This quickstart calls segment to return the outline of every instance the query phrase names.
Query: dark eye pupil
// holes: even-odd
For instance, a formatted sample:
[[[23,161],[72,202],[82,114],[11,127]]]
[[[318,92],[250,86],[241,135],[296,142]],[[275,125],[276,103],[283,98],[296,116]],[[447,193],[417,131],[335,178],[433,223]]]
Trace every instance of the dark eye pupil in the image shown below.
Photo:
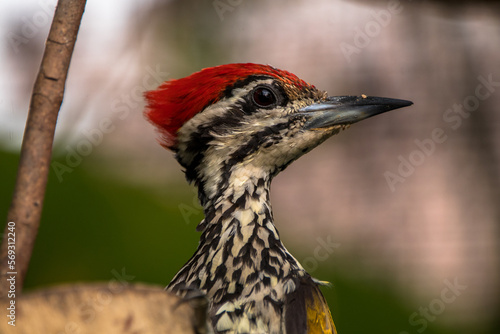
[[[264,88],[258,88],[254,91],[253,96],[253,98],[255,102],[258,106],[265,107],[269,106],[275,103],[276,103],[276,98],[273,92],[268,89]]]

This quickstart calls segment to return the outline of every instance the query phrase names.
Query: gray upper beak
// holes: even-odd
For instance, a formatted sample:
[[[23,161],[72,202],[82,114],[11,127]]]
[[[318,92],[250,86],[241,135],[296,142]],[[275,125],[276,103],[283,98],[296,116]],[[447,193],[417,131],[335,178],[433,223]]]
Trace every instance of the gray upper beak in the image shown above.
[[[355,123],[367,118],[395,109],[412,105],[413,102],[405,100],[377,97],[365,96],[346,96],[328,97],[324,100],[320,102],[300,109],[299,113],[308,118],[303,129],[316,129],[330,127],[336,125],[345,125]]]

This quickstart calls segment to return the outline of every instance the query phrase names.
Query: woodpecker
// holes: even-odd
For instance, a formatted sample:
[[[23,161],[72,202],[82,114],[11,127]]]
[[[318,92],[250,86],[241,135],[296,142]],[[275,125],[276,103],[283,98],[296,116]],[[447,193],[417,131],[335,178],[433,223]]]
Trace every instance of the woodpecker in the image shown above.
[[[270,200],[270,186],[272,179],[292,162],[324,141],[354,123],[387,111],[411,105],[410,101],[386,98],[362,96],[340,96],[332,97],[289,72],[266,65],[242,63],[223,65],[204,69],[185,78],[167,81],[154,90],[146,93],[147,106],[144,115],[158,128],[161,144],[175,153],[175,157],[184,170],[187,181],[196,186],[205,217],[196,228],[201,234],[198,249],[167,286],[167,290],[184,297],[191,291],[200,291],[208,300],[208,328],[215,333],[337,333],[329,308],[318,286],[328,284],[312,277],[284,246],[274,223]]]

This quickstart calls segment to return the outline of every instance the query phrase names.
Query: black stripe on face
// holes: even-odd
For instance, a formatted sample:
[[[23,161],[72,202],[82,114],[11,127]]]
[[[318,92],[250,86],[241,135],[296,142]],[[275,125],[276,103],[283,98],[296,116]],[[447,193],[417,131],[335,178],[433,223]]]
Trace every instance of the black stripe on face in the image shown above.
[[[243,161],[247,157],[253,153],[254,153],[260,148],[268,141],[278,141],[282,139],[281,131],[290,127],[289,122],[284,122],[272,126],[266,127],[262,130],[253,134],[249,140],[243,145],[235,151],[231,155],[226,163],[227,168],[228,166],[227,172],[233,166],[237,163]]]
[[[233,132],[241,126],[242,122],[246,119],[245,114],[252,111],[245,109],[249,107],[249,101],[244,101],[234,106],[219,116],[215,116],[206,124],[201,125],[195,132],[191,133],[184,152],[177,152],[176,157],[179,162],[185,169],[186,178],[189,182],[196,181],[198,186],[202,186],[199,171],[199,167],[203,162],[205,154],[209,147],[210,143],[214,138],[213,134],[222,135]],[[228,172],[232,166],[256,151],[262,146],[269,147],[274,142],[281,140],[280,131],[290,126],[288,122],[284,122],[276,125],[267,127],[260,131],[253,134],[250,139],[232,154],[227,161],[225,170]],[[182,156],[193,156],[189,163],[183,162]]]
[[[233,97],[233,92],[235,89],[242,88],[248,85],[253,82],[260,80],[264,80],[273,79],[272,77],[264,76],[258,76],[252,75],[243,79],[236,81],[233,85],[226,87],[223,93],[222,97],[225,98],[229,98]]]
[[[238,163],[242,162],[247,157],[259,150],[263,146],[267,147],[270,145],[263,145],[267,142],[276,142],[282,139],[280,131],[289,127],[289,122],[285,122],[269,127],[267,127],[260,131],[253,134],[246,144],[243,145],[231,154],[221,169],[221,180],[217,187],[221,193],[223,191],[228,187],[231,173],[231,168]]]
[[[230,132],[239,127],[244,118],[244,114],[240,108],[235,107],[227,111],[223,114],[219,116],[214,116],[209,123],[201,125],[196,131],[190,134],[189,140],[184,151],[176,153],[176,158],[181,165],[185,168],[186,179],[190,182],[194,181],[201,182],[198,173],[198,167],[202,162],[210,143],[214,138],[212,134],[215,133],[219,135]],[[193,157],[188,164],[183,161],[183,155]]]
[[[273,80],[272,83],[265,83],[257,84],[254,89],[251,90],[245,95],[243,96],[244,102],[239,104],[239,108],[247,114],[250,114],[258,110],[267,109],[257,106],[253,101],[253,94],[255,88],[260,87],[266,88],[272,91],[274,95],[276,95],[277,100],[277,104],[272,106],[274,109],[277,106],[284,106],[289,103],[289,98],[284,89],[275,78],[264,76],[250,76],[246,78],[238,81],[233,85],[228,87],[224,90],[223,97],[228,99],[236,96],[234,90],[243,88],[259,81],[266,81]]]

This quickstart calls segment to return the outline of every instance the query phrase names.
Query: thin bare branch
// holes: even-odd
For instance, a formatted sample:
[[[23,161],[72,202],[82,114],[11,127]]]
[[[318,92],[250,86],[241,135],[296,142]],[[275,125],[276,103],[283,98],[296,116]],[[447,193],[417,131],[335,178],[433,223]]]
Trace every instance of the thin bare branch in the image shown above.
[[[59,0],[51,27],[37,78],[34,85],[21,151],[17,178],[1,248],[1,268],[0,298],[5,298],[13,280],[7,281],[7,278],[14,277],[16,293],[21,293],[39,226],[49,169],[55,128],[59,110],[63,99],[66,77],[86,2],[85,0]],[[12,255],[15,250],[15,259]]]

